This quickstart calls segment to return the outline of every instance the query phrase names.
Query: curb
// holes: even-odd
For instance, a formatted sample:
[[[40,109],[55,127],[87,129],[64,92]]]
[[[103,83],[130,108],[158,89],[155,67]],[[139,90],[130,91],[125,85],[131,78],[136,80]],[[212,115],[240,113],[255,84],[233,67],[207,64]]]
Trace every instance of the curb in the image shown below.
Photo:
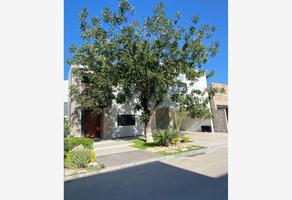
[[[220,148],[227,147],[227,145],[219,145],[217,146],[209,147],[202,149],[191,151],[189,151],[173,155],[163,156],[162,156],[155,158],[145,160],[127,164],[122,165],[113,167],[107,167],[99,171],[91,172],[75,175],[69,176],[64,178],[64,182],[68,182],[81,178],[89,177],[89,176],[101,174],[118,170],[130,167],[132,167],[148,163],[151,163],[157,161],[165,160],[177,157],[189,156],[188,157],[205,154],[206,153],[210,151],[213,151]]]

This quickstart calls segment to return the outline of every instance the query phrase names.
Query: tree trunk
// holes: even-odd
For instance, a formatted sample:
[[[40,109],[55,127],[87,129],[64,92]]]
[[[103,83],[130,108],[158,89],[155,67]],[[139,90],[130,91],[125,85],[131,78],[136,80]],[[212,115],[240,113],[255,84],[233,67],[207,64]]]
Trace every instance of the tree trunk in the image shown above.
[[[151,143],[154,142],[152,132],[152,122],[156,112],[154,110],[153,113],[152,111],[148,122],[145,129],[146,135],[146,141],[147,143]]]

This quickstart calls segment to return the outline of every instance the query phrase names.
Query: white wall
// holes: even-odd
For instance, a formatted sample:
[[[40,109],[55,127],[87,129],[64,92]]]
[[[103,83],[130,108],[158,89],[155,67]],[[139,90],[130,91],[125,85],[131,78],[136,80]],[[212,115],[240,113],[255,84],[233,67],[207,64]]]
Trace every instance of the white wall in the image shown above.
[[[141,113],[142,112],[135,112],[133,108],[133,102],[135,102],[135,98],[132,101],[127,104],[120,105],[115,102],[112,104],[113,108],[112,115],[112,119],[114,119],[113,133],[112,136],[115,137],[124,137],[129,136],[144,135],[144,125],[139,122],[138,117]],[[211,126],[211,120],[209,119],[204,120],[200,119],[196,119],[188,118],[183,122],[182,127],[183,130],[194,131],[199,131],[201,130],[201,126]],[[201,77],[200,79],[191,86],[191,81],[187,80],[185,76],[186,75],[182,75],[177,78],[184,82],[188,84],[188,89],[187,93],[190,94],[193,89],[196,89],[203,90],[207,88],[207,81],[206,76]],[[119,114],[131,114],[136,115],[136,126],[118,126],[117,123],[117,115],[121,115]],[[152,124],[153,130],[157,128],[156,127],[155,124]],[[206,93],[205,98],[207,98],[207,94]]]
[[[201,126],[212,126],[211,123],[211,119],[207,119],[203,120],[201,119],[197,119],[187,118],[187,119],[183,121],[181,128],[182,130],[191,131],[201,131]],[[187,80],[185,75],[181,75],[177,78],[183,82],[188,84],[188,87],[187,94],[190,94],[192,90],[196,89],[199,90],[204,90],[208,87],[207,83],[207,79],[205,75],[199,78],[198,81],[194,82],[194,84],[190,84],[193,82],[188,80]],[[204,98],[208,98],[208,94],[206,93],[204,96]],[[210,110],[210,104],[208,107],[209,107]]]
[[[119,104],[115,102],[113,102],[112,107],[112,119],[114,120],[114,124],[112,133],[112,137],[114,138],[121,137],[134,136],[143,135],[144,133],[144,125],[139,122],[139,117],[141,113],[141,111],[135,112],[133,104],[134,101],[135,103],[135,100],[133,100],[128,103],[124,104]],[[117,120],[117,116],[119,115],[123,115],[124,114],[135,115],[135,126],[118,126]]]
[[[199,78],[198,81],[194,82],[187,79],[186,76],[187,75],[182,74],[178,77],[178,81],[179,80],[187,84],[188,86],[187,94],[190,94],[192,90],[196,89],[200,90],[204,90],[208,87],[207,82],[206,76],[205,75]]]
[[[139,117],[141,113],[141,111],[137,112],[135,112],[133,104],[136,101],[134,97],[134,99],[128,103],[122,105],[115,102],[113,102],[112,106],[111,119],[113,120],[112,127],[111,135],[113,138],[122,137],[142,135],[144,135],[144,125],[139,122]],[[203,90],[207,88],[207,81],[206,76],[201,77],[201,78],[192,85],[191,86],[191,81],[187,80],[185,76],[186,75],[181,75],[177,78],[184,82],[188,84],[188,89],[187,93],[189,93],[194,89],[198,89]],[[187,130],[195,131],[199,131],[201,129],[201,125],[210,125],[210,120],[191,119],[187,119],[183,124],[183,128]],[[136,121],[135,126],[118,126],[117,120],[117,116],[124,114],[130,114],[135,115],[135,117]],[[67,91],[66,89],[64,96],[65,94],[64,99],[69,97],[65,97],[66,96],[68,96],[68,81],[66,81],[65,86],[67,83]],[[70,69],[69,80],[69,84],[71,84],[71,71]],[[75,106],[71,104],[70,99],[69,100],[69,106]],[[79,133],[80,131],[80,126],[79,129],[74,132]],[[155,130],[155,124],[152,124],[152,126]],[[69,111],[72,111],[72,108],[70,108]],[[79,66],[73,66],[76,67],[81,67]],[[106,133],[104,134],[108,134],[110,133]]]

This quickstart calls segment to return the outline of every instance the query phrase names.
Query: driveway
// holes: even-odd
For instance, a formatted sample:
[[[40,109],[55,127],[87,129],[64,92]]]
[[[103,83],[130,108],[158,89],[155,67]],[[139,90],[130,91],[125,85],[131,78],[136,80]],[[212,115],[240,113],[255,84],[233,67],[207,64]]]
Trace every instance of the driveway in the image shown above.
[[[174,159],[169,159],[161,161],[166,164],[172,165],[172,166],[191,171],[192,172],[197,173],[211,177],[216,178],[220,177],[228,173],[228,151],[227,147],[221,147],[221,148],[210,150],[205,153],[207,154],[192,156],[186,156],[178,157]]]
[[[190,136],[191,140],[194,145],[204,146],[209,148],[213,148],[227,146],[228,144],[228,133],[207,133],[197,132],[181,131],[184,133]]]
[[[118,139],[114,140],[110,140],[99,142],[95,142],[94,145],[94,149],[96,153],[96,161],[100,163],[104,164],[107,170],[111,168],[126,166],[130,164],[142,162],[146,162],[160,157],[158,154],[138,149],[130,146],[131,144],[132,139]]]
[[[117,199],[126,200],[150,200],[159,200],[163,199],[172,200],[182,199],[187,200],[227,200],[228,189],[227,156],[227,147],[222,146],[215,148],[202,155],[191,157],[170,158],[166,160],[154,162],[105,173],[82,178],[66,182],[64,186],[65,200],[98,200],[113,200]]]

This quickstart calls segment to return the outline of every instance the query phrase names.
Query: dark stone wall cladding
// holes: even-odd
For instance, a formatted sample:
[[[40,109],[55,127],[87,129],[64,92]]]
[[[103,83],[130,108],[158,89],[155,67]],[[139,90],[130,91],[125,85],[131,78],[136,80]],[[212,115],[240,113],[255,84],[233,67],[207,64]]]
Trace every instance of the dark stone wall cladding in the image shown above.
[[[213,117],[214,131],[217,132],[228,132],[225,116],[224,109],[219,109],[215,110],[214,108],[213,113]]]

